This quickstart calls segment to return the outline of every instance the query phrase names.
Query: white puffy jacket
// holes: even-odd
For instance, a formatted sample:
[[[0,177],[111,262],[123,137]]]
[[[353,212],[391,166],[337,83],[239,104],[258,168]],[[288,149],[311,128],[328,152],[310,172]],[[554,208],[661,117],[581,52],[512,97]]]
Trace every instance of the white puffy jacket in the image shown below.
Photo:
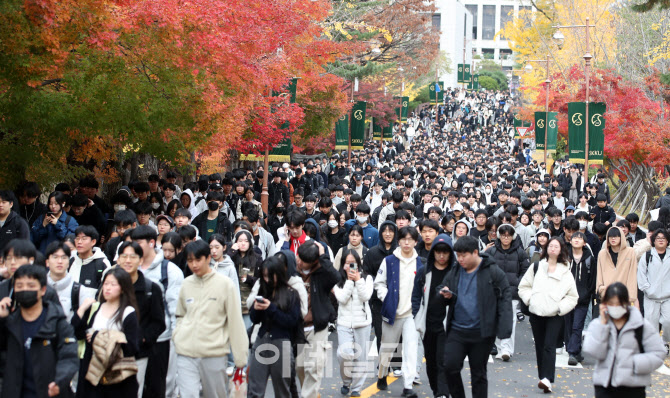
[[[368,303],[374,290],[372,277],[369,275],[362,279],[362,278],[355,282],[351,280],[347,280],[342,287],[336,285],[332,290],[339,304],[337,325],[349,328],[357,328],[371,325],[372,320],[370,308]]]
[[[539,262],[537,275],[535,274],[533,265],[529,267],[518,287],[518,293],[520,298],[525,304],[529,306],[530,313],[544,317],[561,316],[565,315],[575,308],[579,298],[575,280],[567,265],[559,263],[556,267],[555,272],[550,276],[547,271],[548,267],[547,259],[544,259]]]

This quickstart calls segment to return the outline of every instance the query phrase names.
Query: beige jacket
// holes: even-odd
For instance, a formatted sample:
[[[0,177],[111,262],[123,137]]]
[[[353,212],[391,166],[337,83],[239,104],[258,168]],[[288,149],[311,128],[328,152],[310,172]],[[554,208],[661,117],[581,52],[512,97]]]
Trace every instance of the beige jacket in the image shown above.
[[[112,365],[123,357],[123,352],[120,344],[127,344],[126,336],[122,331],[114,330],[101,330],[96,335],[92,345],[92,355],[85,379],[95,386],[99,384],[105,373]]]
[[[230,278],[222,275],[213,270],[201,278],[195,275],[191,275],[184,280],[180,292],[176,312],[176,326],[173,336],[176,352],[180,355],[196,358],[213,357],[222,357],[227,355],[232,347],[236,367],[241,368],[247,365],[249,343],[247,333],[242,316],[239,294]]]
[[[598,255],[596,290],[597,294],[601,295],[608,286],[614,282],[620,282],[626,285],[632,305],[636,303],[638,290],[637,285],[637,257],[635,249],[629,247],[628,243],[619,227],[614,227],[608,231],[604,244]],[[609,252],[609,235],[613,228],[618,228],[622,237],[616,267]]]

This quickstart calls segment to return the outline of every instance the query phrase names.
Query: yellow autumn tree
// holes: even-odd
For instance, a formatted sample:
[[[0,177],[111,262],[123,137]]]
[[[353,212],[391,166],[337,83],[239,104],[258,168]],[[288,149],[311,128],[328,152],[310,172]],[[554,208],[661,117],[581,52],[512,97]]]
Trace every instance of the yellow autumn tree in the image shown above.
[[[590,18],[590,25],[596,25],[589,28],[590,52],[593,57],[592,65],[600,67],[610,67],[616,63],[616,44],[614,24],[615,20],[616,0],[540,0],[535,2],[536,12],[522,11],[498,33],[498,37],[506,37],[520,67],[530,60],[545,60],[549,54],[551,74],[559,71],[565,75],[570,67],[576,63],[584,63],[583,57],[586,52],[586,39],[585,28],[563,28],[559,30],[565,38],[560,48],[553,38],[557,30],[554,26],[585,25],[587,16]],[[520,73],[522,89],[529,100],[534,100],[532,89],[541,85],[546,80],[546,62],[530,62],[533,68],[531,72]],[[581,82],[572,82],[574,91],[580,86]]]

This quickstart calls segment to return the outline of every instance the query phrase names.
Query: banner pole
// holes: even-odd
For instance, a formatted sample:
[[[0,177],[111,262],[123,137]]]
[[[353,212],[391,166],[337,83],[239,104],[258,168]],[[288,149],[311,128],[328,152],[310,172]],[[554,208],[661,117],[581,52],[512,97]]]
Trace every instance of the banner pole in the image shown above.
[[[544,158],[545,170],[547,166],[547,139],[549,127],[548,120],[548,115],[549,109],[548,111],[549,97],[549,87],[550,83],[549,72],[550,65],[549,54],[547,54],[546,67],[546,73],[547,77],[546,82],[546,88],[545,111],[545,124],[544,147]]]

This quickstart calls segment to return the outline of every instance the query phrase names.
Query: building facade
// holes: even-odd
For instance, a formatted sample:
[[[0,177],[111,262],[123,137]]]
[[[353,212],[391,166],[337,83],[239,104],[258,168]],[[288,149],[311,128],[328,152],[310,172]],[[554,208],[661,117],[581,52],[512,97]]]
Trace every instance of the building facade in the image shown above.
[[[533,9],[529,0],[462,0],[465,7],[473,17],[472,32],[471,31],[473,55],[478,55],[483,59],[489,59],[501,64],[503,70],[511,70],[514,64],[513,55],[506,38],[497,35],[505,25],[519,15],[519,11],[524,10],[532,11]]]
[[[473,33],[473,16],[467,9],[464,4],[459,1],[449,0],[435,0],[436,10],[432,17],[433,26],[440,31],[440,40],[439,42],[440,50],[446,52],[451,62],[451,73],[439,76],[439,81],[444,81],[446,87],[455,87],[459,85],[457,82],[457,64],[464,63],[469,64],[472,62],[473,48],[472,31]]]

